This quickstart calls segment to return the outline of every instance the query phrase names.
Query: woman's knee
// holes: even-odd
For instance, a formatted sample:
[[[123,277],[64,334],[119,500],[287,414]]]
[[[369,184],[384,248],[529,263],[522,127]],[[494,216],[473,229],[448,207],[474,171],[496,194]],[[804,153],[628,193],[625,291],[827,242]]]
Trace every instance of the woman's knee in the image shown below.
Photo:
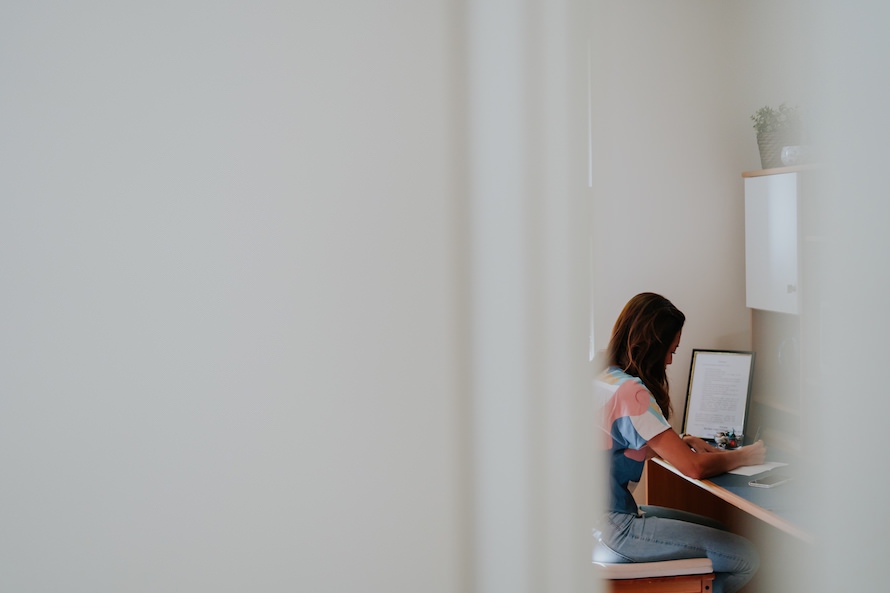
[[[740,538],[745,546],[744,555],[747,559],[750,574],[756,573],[760,566],[760,555],[755,545],[745,538]]]
[[[755,545],[746,538],[739,536],[734,536],[733,549],[732,555],[735,559],[734,566],[730,572],[752,575],[756,573],[760,565],[760,555]]]

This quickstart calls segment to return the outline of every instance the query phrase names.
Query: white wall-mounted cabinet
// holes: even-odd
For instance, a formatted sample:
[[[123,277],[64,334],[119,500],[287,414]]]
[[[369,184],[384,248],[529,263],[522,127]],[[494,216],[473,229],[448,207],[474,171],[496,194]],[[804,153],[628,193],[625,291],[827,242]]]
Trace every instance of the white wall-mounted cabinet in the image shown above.
[[[749,425],[759,426],[772,444],[781,448],[800,451],[807,425],[805,395],[818,384],[823,302],[821,286],[825,281],[819,271],[827,239],[824,209],[820,206],[818,189],[823,183],[817,164],[748,172],[743,174],[745,194],[746,303],[751,310],[752,347],[757,353],[757,368],[754,379]]]
[[[800,307],[800,287],[798,249],[798,172],[793,172],[745,176],[746,303],[749,308],[792,314],[798,314]]]

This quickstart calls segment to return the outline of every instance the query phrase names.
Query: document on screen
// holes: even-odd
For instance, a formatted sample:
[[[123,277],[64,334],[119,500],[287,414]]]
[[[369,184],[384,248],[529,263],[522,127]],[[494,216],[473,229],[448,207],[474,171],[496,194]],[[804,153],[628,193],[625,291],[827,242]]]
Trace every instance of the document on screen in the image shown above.
[[[750,397],[755,352],[739,351],[723,351],[695,349],[692,356],[683,429],[684,433],[713,440],[718,432],[734,431],[738,435],[744,434]]]

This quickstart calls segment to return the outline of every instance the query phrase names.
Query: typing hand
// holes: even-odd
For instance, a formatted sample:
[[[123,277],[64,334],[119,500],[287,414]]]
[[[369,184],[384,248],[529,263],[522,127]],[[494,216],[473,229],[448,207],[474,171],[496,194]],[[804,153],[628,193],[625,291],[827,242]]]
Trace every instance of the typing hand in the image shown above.
[[[689,435],[685,435],[683,438],[684,443],[696,452],[703,453],[719,451],[717,448],[709,444],[701,438]]]

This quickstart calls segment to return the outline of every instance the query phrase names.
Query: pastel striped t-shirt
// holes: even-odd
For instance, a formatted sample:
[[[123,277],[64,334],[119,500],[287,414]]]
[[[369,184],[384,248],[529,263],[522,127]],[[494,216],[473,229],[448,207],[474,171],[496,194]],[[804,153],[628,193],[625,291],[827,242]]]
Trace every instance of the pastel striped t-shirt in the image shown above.
[[[600,406],[600,434],[602,438],[600,448],[609,453],[609,468],[610,503],[609,510],[637,514],[638,507],[628,487],[629,483],[640,480],[649,449],[647,442],[670,427],[654,398],[639,378],[629,375],[617,367],[609,367],[594,380],[594,390]]]

